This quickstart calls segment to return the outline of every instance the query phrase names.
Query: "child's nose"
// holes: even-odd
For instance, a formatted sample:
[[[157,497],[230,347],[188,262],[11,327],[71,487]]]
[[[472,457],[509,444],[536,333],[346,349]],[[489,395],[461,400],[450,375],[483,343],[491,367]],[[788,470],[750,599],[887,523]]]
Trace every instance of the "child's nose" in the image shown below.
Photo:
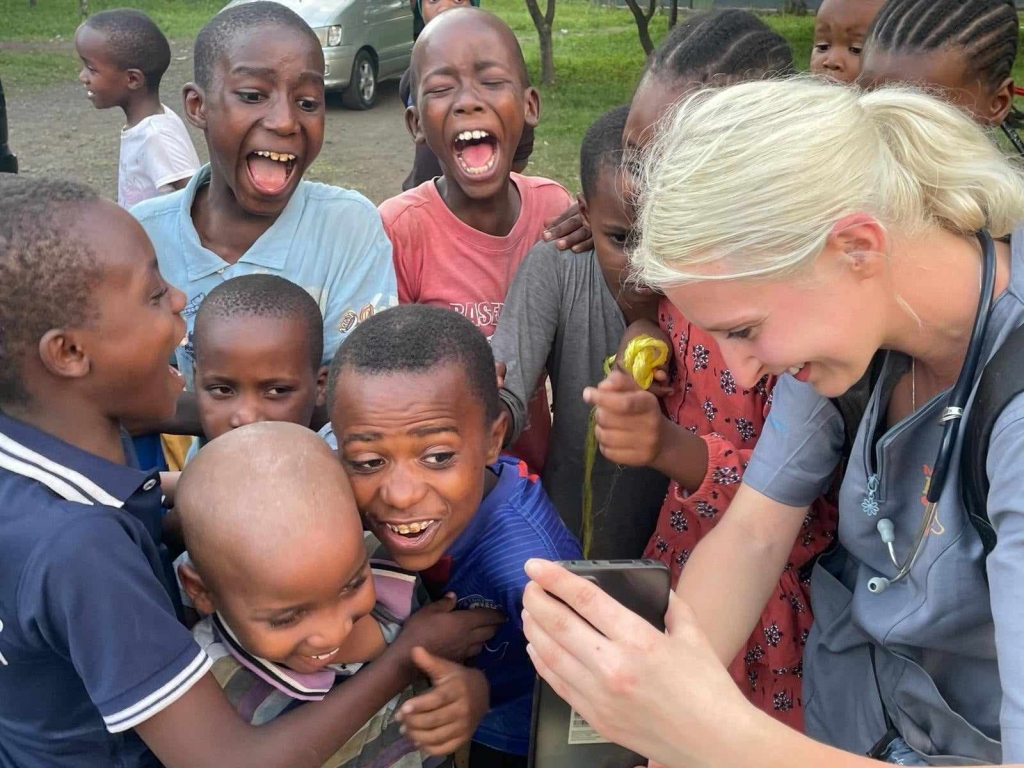
[[[268,107],[264,121],[264,125],[270,130],[280,135],[289,135],[296,132],[298,123],[294,106],[289,98],[283,96],[273,100]]]
[[[80,70],[78,78],[81,83],[86,84],[88,83],[88,71],[84,68]]]
[[[230,424],[233,430],[262,420],[259,410],[250,397],[239,397],[239,403],[232,413]]]
[[[390,507],[397,510],[404,510],[412,508],[424,498],[426,486],[416,476],[415,472],[408,470],[398,462],[385,477],[382,484],[380,492],[382,500]]]

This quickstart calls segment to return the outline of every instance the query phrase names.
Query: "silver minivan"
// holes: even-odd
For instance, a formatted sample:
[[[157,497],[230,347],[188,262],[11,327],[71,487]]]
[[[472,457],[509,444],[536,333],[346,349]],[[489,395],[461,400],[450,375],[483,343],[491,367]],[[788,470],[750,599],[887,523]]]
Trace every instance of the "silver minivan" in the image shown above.
[[[328,91],[342,91],[344,105],[352,109],[365,110],[371,108],[376,100],[379,81],[400,77],[409,65],[413,43],[413,11],[409,0],[276,0],[295,12],[311,26],[319,39],[325,59],[325,83]],[[253,0],[233,0],[227,7],[238,5]]]

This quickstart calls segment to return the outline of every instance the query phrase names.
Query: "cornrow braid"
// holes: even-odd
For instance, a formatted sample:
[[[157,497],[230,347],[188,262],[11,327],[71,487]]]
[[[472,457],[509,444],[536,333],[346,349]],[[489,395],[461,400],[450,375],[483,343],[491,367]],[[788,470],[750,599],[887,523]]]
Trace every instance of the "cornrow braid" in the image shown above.
[[[712,85],[776,74],[790,74],[793,70],[793,56],[787,41],[768,27],[760,18],[749,12],[737,9],[724,9],[695,15],[673,29],[659,47],[650,56],[645,75]]]
[[[930,52],[946,47],[961,48],[968,67],[968,76],[977,78],[995,90],[1011,75],[1019,43],[1019,22],[1014,0],[888,0],[881,9],[869,29],[865,46],[896,53]],[[1018,152],[1024,156],[1024,143],[1014,129],[1024,123],[1024,115],[1014,107],[1000,127]]]
[[[878,13],[868,32],[866,44],[885,51],[905,53],[932,51],[949,45],[963,49],[971,75],[982,79],[989,87],[996,88],[1010,76],[1018,48],[1018,17],[1012,0],[888,0]]]

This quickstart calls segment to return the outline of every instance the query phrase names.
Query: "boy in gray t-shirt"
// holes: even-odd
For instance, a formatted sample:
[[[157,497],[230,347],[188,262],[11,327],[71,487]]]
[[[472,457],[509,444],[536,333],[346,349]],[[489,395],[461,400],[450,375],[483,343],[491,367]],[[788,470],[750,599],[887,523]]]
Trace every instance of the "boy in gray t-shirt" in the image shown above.
[[[545,369],[550,377],[554,399],[552,432],[542,478],[544,486],[570,531],[580,536],[586,436],[590,408],[582,399],[583,389],[604,379],[604,361],[616,353],[627,325],[643,317],[655,321],[659,295],[634,290],[626,284],[627,257],[624,250],[633,224],[633,214],[621,190],[621,139],[629,107],[620,107],[601,116],[588,131],[581,146],[581,181],[585,201],[581,210],[594,234],[594,250],[578,254],[557,250],[554,243],[538,243],[525,257],[510,288],[492,342],[495,359],[507,367],[500,396],[512,419],[507,442],[512,443],[527,425],[527,405]],[[592,475],[594,529],[591,558],[639,558],[653,531],[668,480],[652,469],[619,467],[597,453]]]

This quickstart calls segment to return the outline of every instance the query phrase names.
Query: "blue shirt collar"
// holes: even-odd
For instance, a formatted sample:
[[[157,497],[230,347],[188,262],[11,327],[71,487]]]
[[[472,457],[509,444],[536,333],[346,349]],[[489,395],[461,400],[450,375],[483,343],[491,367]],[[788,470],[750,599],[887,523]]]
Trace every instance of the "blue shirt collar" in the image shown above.
[[[301,179],[289,202],[276,220],[237,262],[256,265],[279,272],[284,269],[291,243],[296,239],[299,225],[305,204],[306,184]],[[206,164],[196,172],[180,195],[179,222],[188,279],[193,282],[232,266],[215,253],[203,246],[193,222],[192,209],[199,188],[210,183],[212,166]]]
[[[158,473],[141,471],[133,466],[117,464],[73,446],[48,433],[0,413],[0,469],[37,481],[64,499],[86,505],[102,505],[121,509],[132,495],[141,490],[150,491],[158,481]],[[133,457],[130,440],[126,440],[126,456]]]

